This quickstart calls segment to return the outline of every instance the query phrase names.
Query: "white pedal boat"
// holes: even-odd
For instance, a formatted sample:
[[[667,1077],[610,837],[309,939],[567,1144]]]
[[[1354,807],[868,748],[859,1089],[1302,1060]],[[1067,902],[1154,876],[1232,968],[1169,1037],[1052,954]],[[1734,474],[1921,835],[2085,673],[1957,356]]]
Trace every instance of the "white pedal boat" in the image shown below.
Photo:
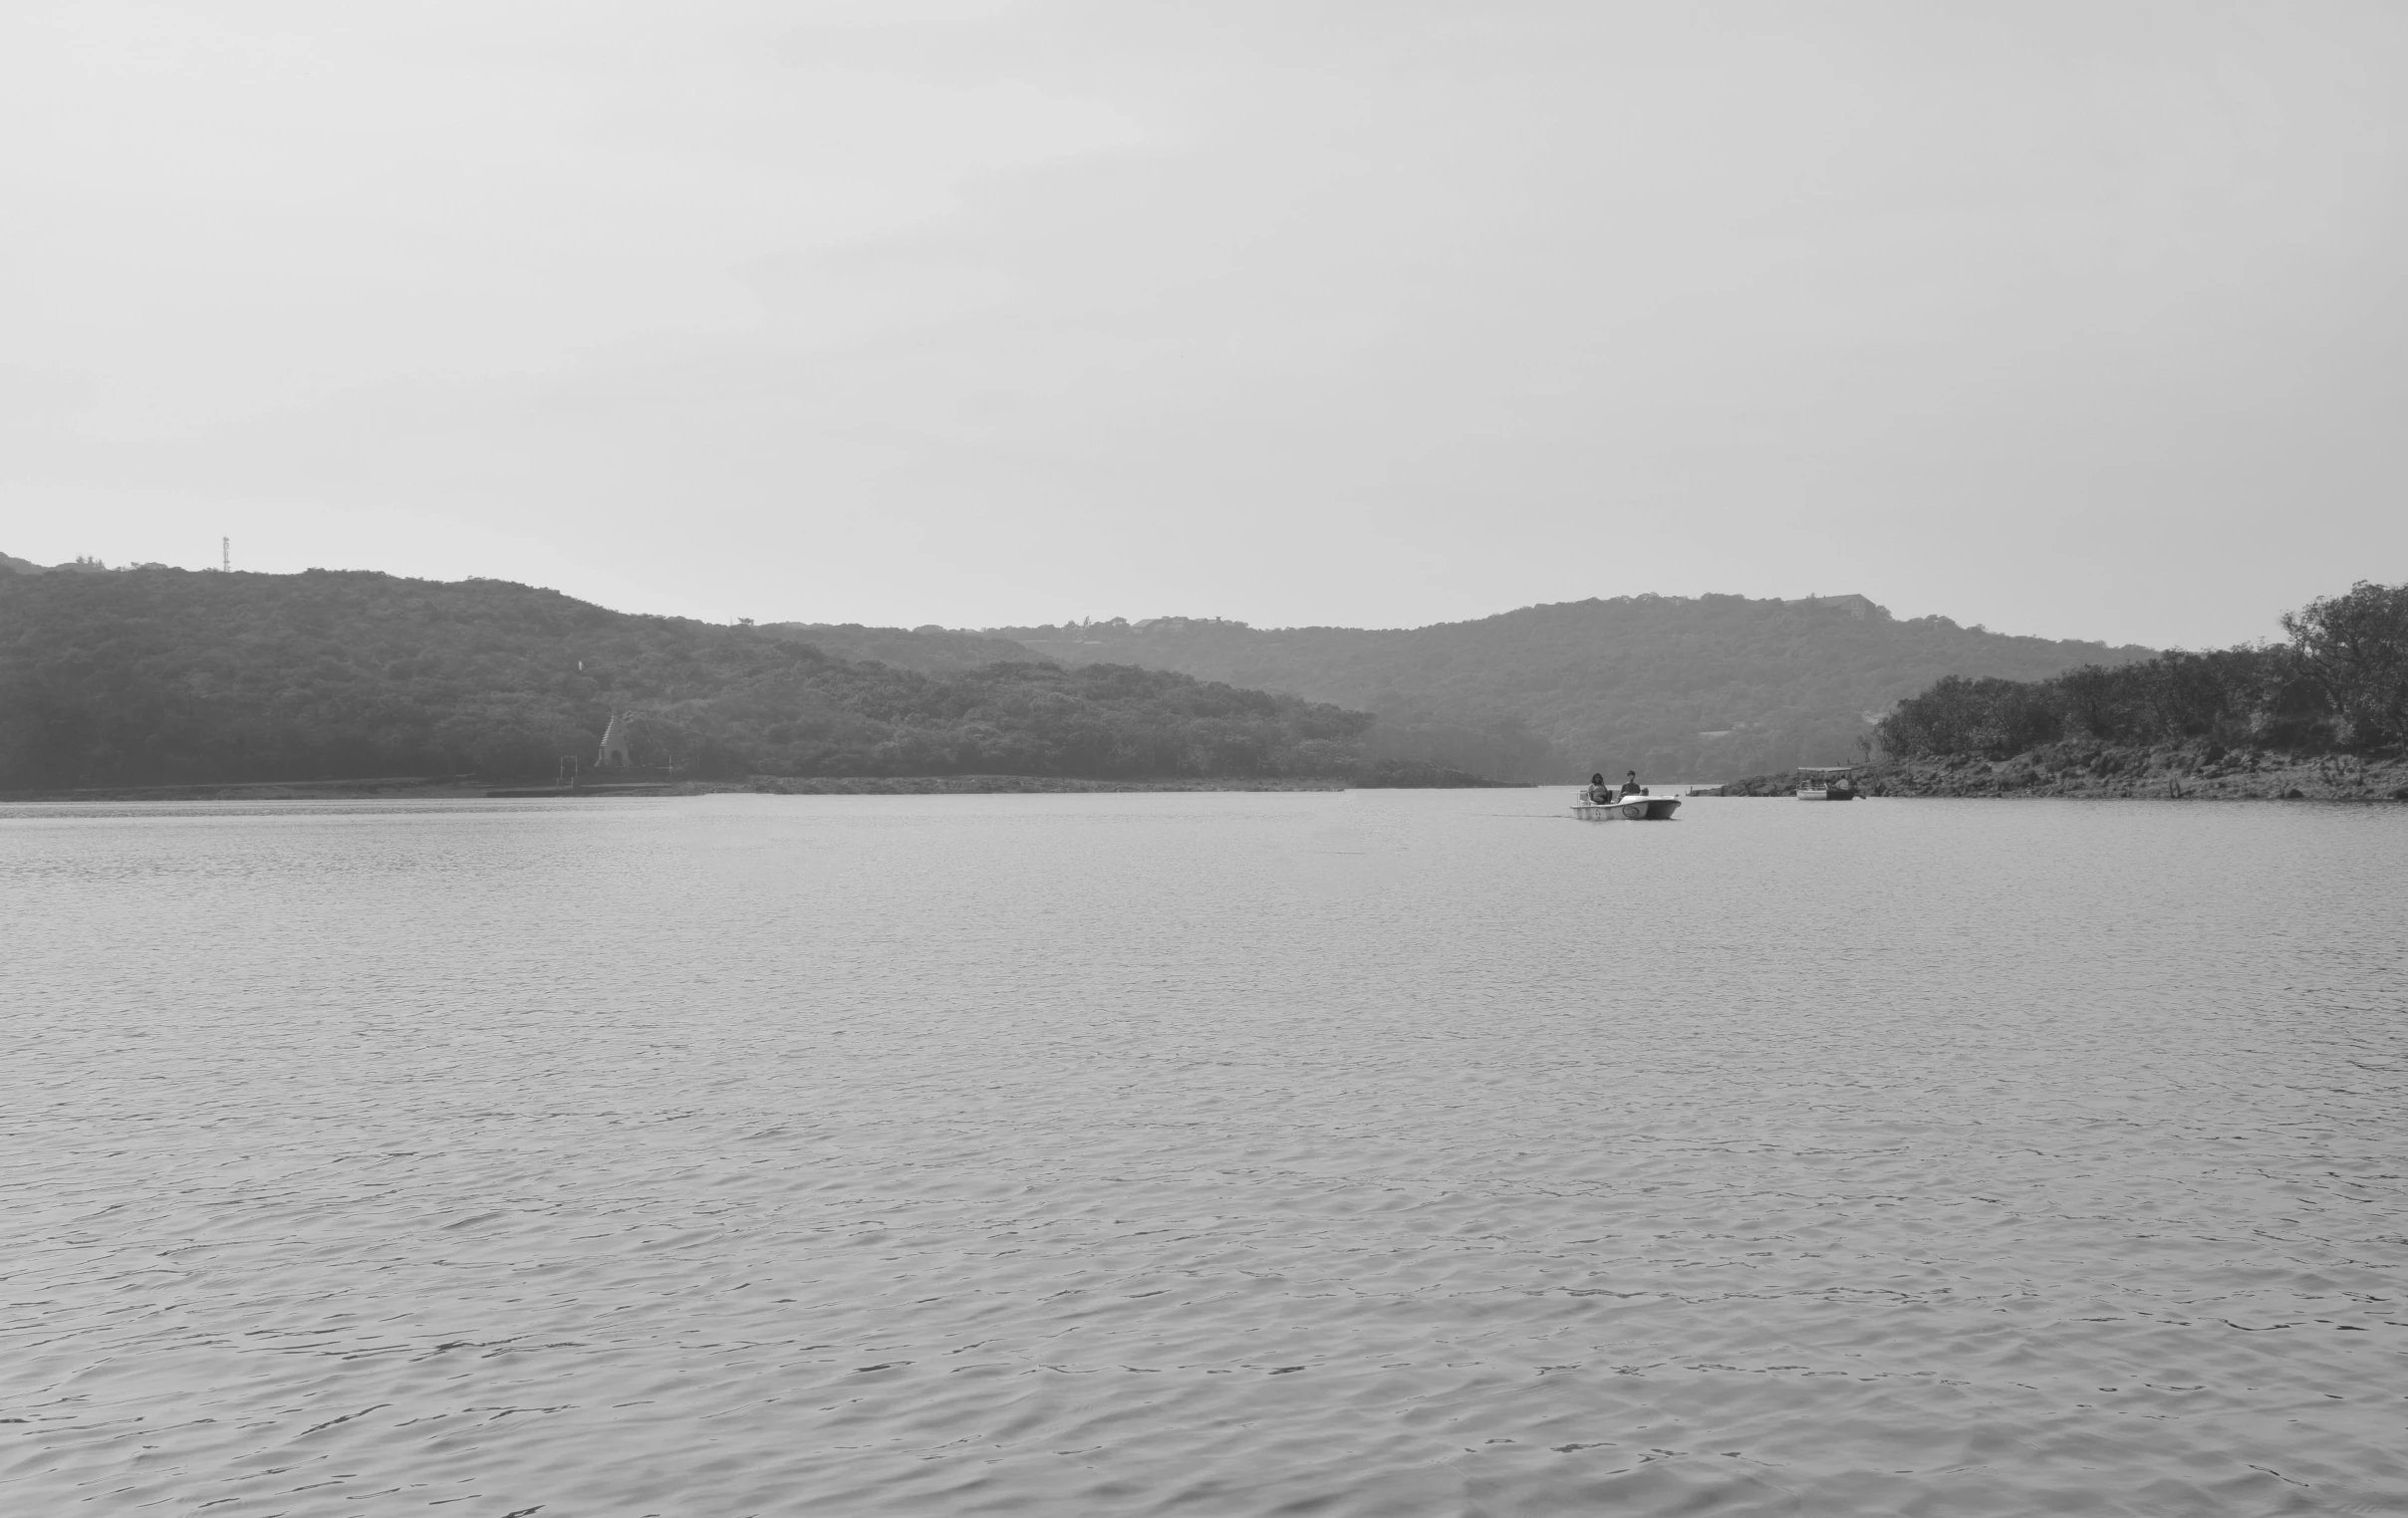
[[[1680,798],[1651,796],[1643,794],[1608,800],[1598,800],[1591,789],[1584,787],[1577,794],[1571,810],[1576,819],[1590,821],[1625,820],[1671,820],[1681,804]]]

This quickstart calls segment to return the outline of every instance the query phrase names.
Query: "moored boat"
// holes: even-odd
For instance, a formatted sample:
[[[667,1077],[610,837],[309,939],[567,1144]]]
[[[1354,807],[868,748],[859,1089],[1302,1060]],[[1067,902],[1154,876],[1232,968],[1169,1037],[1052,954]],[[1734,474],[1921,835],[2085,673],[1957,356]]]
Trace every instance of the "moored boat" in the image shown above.
[[[1815,801],[1847,801],[1857,799],[1859,795],[1852,778],[1856,766],[1836,766],[1810,767],[1800,766],[1801,784],[1795,792],[1796,799]]]

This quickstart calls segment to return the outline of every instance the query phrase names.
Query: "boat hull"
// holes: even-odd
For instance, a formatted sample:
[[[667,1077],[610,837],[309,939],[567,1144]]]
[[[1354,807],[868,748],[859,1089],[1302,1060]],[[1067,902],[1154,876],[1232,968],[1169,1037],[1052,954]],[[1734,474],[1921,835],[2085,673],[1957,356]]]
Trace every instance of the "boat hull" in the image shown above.
[[[1795,792],[1796,799],[1811,801],[1851,801],[1857,798],[1857,793],[1851,790],[1801,789]]]
[[[1633,797],[1626,800],[1598,803],[1583,800],[1575,802],[1572,809],[1576,819],[1587,821],[1642,820],[1671,820],[1681,803],[1679,798],[1663,797]]]

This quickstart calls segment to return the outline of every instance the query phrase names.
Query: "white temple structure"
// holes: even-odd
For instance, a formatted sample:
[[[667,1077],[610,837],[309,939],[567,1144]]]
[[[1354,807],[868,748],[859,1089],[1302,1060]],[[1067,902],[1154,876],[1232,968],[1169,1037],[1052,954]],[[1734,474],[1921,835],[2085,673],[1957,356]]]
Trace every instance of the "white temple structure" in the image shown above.
[[[628,744],[628,725],[625,713],[613,711],[602,741],[597,768],[633,768],[633,763]]]

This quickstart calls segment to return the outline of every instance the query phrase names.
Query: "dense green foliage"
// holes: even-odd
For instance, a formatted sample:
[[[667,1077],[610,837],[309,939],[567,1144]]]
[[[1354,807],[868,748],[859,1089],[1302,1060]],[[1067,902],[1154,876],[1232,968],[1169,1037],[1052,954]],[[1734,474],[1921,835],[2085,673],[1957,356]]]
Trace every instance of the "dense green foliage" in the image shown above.
[[[2343,596],[2316,599],[2298,613],[2283,613],[2280,622],[2308,675],[2325,697],[2336,740],[2357,747],[2408,743],[2408,584],[2388,587],[2361,581]]]
[[[633,711],[635,761],[708,775],[862,776],[984,773],[1120,778],[1353,775],[1369,715],[1132,666],[995,663],[945,676],[841,658],[772,632],[611,612],[552,592],[490,580],[443,584],[355,571],[272,576],[147,568],[124,573],[0,575],[0,787],[35,787],[424,774],[549,775],[565,754],[591,762],[611,710]]]
[[[1546,781],[1633,768],[1653,777],[1707,780],[1801,764],[1853,762],[1882,711],[1947,673],[2037,679],[2083,663],[2109,664],[2147,656],[2148,649],[2002,635],[1935,617],[1902,622],[1857,597],[1797,604],[1713,595],[1693,598],[1647,596],[1534,607],[1483,620],[1405,631],[1333,629],[1254,630],[1241,623],[1192,619],[995,630],[1062,663],[1108,660],[1176,670],[1374,711],[1381,721],[1364,739],[1368,753],[1458,766],[1500,777]]]
[[[2143,661],[2113,666],[2090,664],[2036,682],[1951,675],[1898,704],[1876,729],[1882,750],[1899,758],[1973,753],[2000,759],[2073,737],[2126,746],[2200,740],[2219,745],[2312,752],[2341,748],[2368,749],[2408,741],[2408,588],[2361,583],[2344,595],[2320,599],[2281,620],[2290,641],[2204,652],[2171,651]]]

